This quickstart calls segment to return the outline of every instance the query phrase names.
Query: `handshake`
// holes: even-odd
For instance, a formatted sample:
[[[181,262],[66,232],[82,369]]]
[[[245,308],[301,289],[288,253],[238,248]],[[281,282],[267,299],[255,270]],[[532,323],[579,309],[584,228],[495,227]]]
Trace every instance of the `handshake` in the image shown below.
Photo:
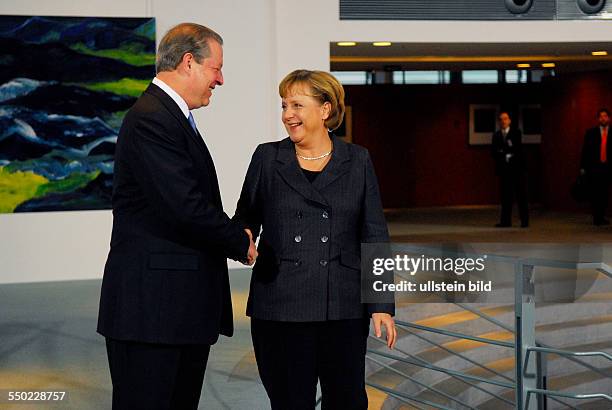
[[[252,266],[255,262],[258,255],[257,249],[253,240],[253,236],[251,230],[245,227],[245,231],[249,237],[250,243],[247,256],[247,259],[243,262],[245,265]]]

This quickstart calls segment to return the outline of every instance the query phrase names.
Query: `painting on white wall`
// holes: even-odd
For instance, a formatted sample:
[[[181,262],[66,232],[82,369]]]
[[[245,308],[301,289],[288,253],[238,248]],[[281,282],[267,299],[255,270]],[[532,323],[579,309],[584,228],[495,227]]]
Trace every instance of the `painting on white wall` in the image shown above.
[[[125,112],[131,107],[155,74],[155,18],[50,17],[31,16],[0,16],[0,213],[110,209],[115,146],[119,128]]]

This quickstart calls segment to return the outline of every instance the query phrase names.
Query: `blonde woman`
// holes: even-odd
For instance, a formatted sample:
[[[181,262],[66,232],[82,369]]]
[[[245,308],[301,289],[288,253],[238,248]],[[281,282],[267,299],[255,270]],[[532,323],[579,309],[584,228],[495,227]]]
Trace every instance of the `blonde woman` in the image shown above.
[[[388,233],[372,162],[366,149],[343,141],[330,133],[341,124],[344,114],[344,89],[330,73],[297,69],[285,77],[278,88],[282,102],[282,120],[289,138],[259,145],[251,160],[234,218],[250,228],[255,239],[260,233],[259,256],[253,270],[247,312],[251,319],[251,331],[258,368],[273,409],[314,409],[318,380],[321,384],[323,409],[366,409],[368,404],[365,388],[365,357],[370,317],[377,336],[381,337],[384,328],[389,348],[395,344],[394,304],[362,304],[361,299],[360,244],[364,242],[388,242]]]

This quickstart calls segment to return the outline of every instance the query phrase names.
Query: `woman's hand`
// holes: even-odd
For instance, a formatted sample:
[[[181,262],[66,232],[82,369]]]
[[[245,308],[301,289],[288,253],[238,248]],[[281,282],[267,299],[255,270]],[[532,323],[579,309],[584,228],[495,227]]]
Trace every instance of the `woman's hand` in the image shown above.
[[[374,331],[375,335],[379,338],[382,336],[381,325],[385,327],[386,336],[387,342],[387,346],[392,350],[396,341],[397,333],[393,317],[387,313],[372,313],[372,320],[374,327]]]

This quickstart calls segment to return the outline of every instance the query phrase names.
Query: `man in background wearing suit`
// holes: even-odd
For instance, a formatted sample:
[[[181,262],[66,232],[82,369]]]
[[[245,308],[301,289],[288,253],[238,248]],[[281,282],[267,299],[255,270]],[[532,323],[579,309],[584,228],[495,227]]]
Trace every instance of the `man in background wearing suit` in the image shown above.
[[[609,164],[612,159],[612,144],[608,144],[609,116],[609,111],[605,108],[601,108],[597,114],[599,125],[586,131],[582,150],[581,163],[581,174],[585,175],[589,184],[593,218],[593,222],[595,226],[610,225],[609,221],[605,219],[605,214],[608,202],[609,192],[609,188],[612,172],[612,166]]]
[[[522,134],[519,129],[511,126],[512,121],[508,112],[501,112],[499,116],[500,129],[493,134],[492,139],[492,152],[495,162],[496,173],[500,179],[501,203],[501,217],[499,223],[495,227],[511,227],[512,223],[512,213],[513,197],[516,196],[521,223],[521,227],[526,228],[529,224],[529,219],[526,188],[526,175],[522,147]]]
[[[113,409],[197,409],[210,347],[221,334],[231,336],[233,332],[232,308],[226,257],[252,264],[256,256],[256,250],[248,232],[224,213],[214,163],[190,111],[208,105],[214,88],[223,84],[222,66],[223,60],[222,39],[216,32],[198,24],[184,23],[171,29],[160,42],[156,64],[157,76],[126,115],[117,140],[113,200],[113,227],[110,252],[106,263],[102,287],[97,331],[105,337],[113,390]]]

